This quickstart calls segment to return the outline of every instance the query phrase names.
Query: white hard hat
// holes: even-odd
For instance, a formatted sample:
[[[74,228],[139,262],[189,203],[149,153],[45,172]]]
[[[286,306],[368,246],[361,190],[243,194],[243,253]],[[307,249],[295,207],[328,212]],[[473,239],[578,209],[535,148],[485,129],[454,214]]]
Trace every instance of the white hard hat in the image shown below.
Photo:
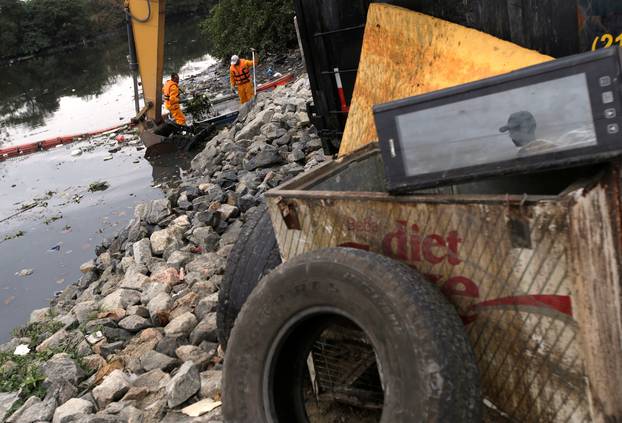
[[[237,55],[233,55],[231,58],[231,64],[233,65],[237,64],[240,59],[239,58]]]

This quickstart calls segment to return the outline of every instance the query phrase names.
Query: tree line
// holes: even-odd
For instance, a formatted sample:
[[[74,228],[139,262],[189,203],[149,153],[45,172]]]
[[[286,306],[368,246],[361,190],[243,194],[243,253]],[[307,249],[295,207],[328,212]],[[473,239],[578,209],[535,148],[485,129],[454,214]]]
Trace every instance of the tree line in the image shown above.
[[[289,48],[296,47],[297,41],[293,21],[294,17],[293,0],[220,0],[212,9],[209,16],[202,24],[202,28],[210,40],[212,55],[225,60],[233,54],[247,54],[252,46],[260,51],[281,52]]]
[[[72,46],[99,36],[122,30],[124,26],[123,0],[0,0],[0,59],[32,55],[54,47]],[[234,53],[239,54],[246,52],[252,47],[262,51],[278,52],[296,46],[296,37],[293,24],[293,0],[169,0],[167,4],[167,18],[181,15],[208,16],[202,24],[203,31],[210,40],[212,55],[224,59]]]
[[[30,55],[55,47],[74,45],[99,36],[122,30],[124,25],[123,0],[0,0],[0,59]],[[167,16],[190,14],[207,14],[214,1],[196,0],[176,0],[167,2]]]

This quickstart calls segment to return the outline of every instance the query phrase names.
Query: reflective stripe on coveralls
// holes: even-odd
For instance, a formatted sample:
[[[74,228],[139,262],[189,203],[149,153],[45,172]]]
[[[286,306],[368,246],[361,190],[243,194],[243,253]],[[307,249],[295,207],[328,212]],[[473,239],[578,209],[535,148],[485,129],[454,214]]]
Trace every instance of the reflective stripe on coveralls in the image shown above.
[[[251,100],[254,96],[254,87],[251,81],[251,69],[254,65],[252,60],[240,59],[239,65],[231,65],[230,70],[230,82],[232,87],[238,87],[238,91],[240,99],[240,103],[243,104]]]
[[[170,112],[171,117],[177,124],[182,125],[186,125],[186,119],[182,111],[180,106],[179,91],[178,84],[171,80],[168,80],[162,89],[163,97],[165,101],[165,106]]]

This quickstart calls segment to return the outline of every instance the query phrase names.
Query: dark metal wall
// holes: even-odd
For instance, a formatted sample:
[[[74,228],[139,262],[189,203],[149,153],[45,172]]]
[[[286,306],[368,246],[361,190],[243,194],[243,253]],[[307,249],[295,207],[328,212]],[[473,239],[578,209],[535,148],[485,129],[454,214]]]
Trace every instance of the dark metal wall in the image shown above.
[[[473,28],[555,57],[561,57],[606,46],[610,43],[622,45],[622,0],[387,0],[376,2],[393,4]],[[314,98],[314,105],[312,121],[321,133],[326,149],[336,148],[348,115],[341,110],[333,69],[339,68],[343,82],[347,105],[351,101],[361,49],[368,6],[372,0],[295,0],[295,4],[308,71]]]

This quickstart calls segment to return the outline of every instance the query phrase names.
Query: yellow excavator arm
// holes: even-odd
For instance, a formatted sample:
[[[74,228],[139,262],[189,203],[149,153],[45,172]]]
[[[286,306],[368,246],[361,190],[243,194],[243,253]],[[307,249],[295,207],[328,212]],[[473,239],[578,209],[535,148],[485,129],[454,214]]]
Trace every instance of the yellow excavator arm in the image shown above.
[[[142,129],[151,128],[162,121],[162,86],[164,62],[165,10],[166,0],[126,0],[126,10],[128,25],[128,33],[130,56],[130,65],[132,69],[135,82],[135,95],[138,95],[138,85],[136,81],[136,70],[140,75],[144,100],[143,108],[139,107],[138,97],[136,97],[136,110],[138,120],[144,123]]]

